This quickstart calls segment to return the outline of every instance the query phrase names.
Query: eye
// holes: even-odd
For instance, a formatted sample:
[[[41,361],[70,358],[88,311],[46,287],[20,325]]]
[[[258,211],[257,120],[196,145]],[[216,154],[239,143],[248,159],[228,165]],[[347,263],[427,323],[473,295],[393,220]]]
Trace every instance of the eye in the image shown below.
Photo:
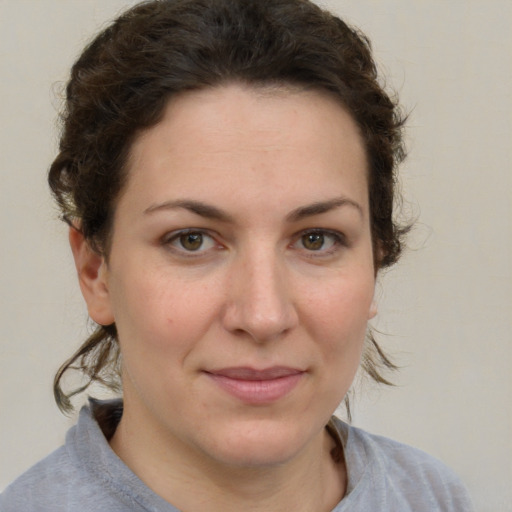
[[[316,251],[321,250],[324,246],[326,236],[322,233],[308,233],[301,236],[301,242],[304,247],[309,250]]]
[[[216,242],[211,236],[204,232],[196,230],[186,230],[173,234],[164,240],[164,244],[180,251],[191,252],[203,252],[216,246]]]
[[[304,249],[309,252],[317,252],[322,254],[334,252],[338,246],[345,245],[344,240],[344,236],[340,233],[323,230],[313,230],[311,231],[303,232],[295,243],[294,246],[300,249]]]

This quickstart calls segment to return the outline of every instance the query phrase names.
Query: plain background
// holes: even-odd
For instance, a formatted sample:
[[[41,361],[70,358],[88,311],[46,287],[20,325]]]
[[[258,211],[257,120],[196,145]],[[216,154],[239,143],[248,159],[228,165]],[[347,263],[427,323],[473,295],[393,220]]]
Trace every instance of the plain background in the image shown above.
[[[380,390],[364,382],[355,401],[354,424],[414,445],[439,457],[458,472],[469,488],[479,512],[512,511],[512,277],[511,273],[512,169],[512,3],[508,0],[331,0],[325,4],[367,33],[373,41],[377,62],[411,114],[408,129],[409,157],[402,169],[402,186],[406,197],[405,212],[419,217],[407,253],[397,268],[383,277],[378,287],[379,315],[375,325],[384,333],[380,340],[403,368],[395,378],[398,387]],[[45,184],[46,170],[56,152],[57,134],[56,120],[62,88],[71,64],[88,38],[130,2],[123,0],[0,0],[0,489],[21,472],[63,442],[65,430],[75,421],[61,416],[53,402],[51,387],[54,372],[86,336],[86,315],[75,278],[64,225],[58,222]]]

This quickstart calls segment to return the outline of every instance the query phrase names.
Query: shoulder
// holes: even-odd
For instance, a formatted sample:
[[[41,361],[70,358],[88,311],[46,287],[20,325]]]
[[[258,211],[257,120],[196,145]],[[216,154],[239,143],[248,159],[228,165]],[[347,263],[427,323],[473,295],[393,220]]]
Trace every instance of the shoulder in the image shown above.
[[[86,512],[100,510],[109,510],[109,512],[123,512],[133,509],[117,495],[114,489],[110,488],[106,479],[101,477],[102,469],[99,463],[97,469],[97,474],[93,474],[87,464],[83,464],[77,457],[68,443],[39,462],[9,485],[0,496],[0,512],[69,512],[74,511]]]
[[[91,512],[105,509],[109,512],[139,512],[150,510],[177,512],[175,508],[153,492],[123,463],[111,449],[108,442],[109,435],[115,428],[122,412],[122,403],[118,401],[98,401],[90,400],[90,404],[81,410],[77,424],[68,431],[65,445],[35,465],[11,484],[0,496],[0,512]]]
[[[0,511],[5,512],[40,512],[79,511],[84,512],[103,509],[106,502],[111,507],[107,510],[117,511],[123,509],[113,505],[112,495],[107,478],[103,476],[104,455],[107,443],[93,417],[90,408],[86,407],[81,411],[78,423],[67,432],[65,444],[29,469],[6,488],[0,496]]]
[[[63,446],[39,462],[10,484],[0,496],[0,508],[2,512],[21,511],[33,511],[37,506],[39,510],[49,510],[52,502],[54,507],[68,491],[69,487],[81,479],[77,469],[70,459],[65,446]],[[47,503],[48,508],[44,508]]]
[[[334,423],[339,431],[343,441],[346,461],[349,473],[349,491],[354,490],[356,494],[366,487],[371,494],[379,498],[382,503],[387,503],[400,510],[455,512],[468,512],[473,510],[466,488],[454,471],[434,457],[418,449],[385,437],[371,434],[358,428],[347,425],[336,418]]]
[[[351,426],[350,432],[351,442],[363,448],[374,464],[389,471],[393,476],[402,475],[404,479],[421,478],[430,482],[441,481],[447,483],[459,483],[459,478],[451,469],[438,459],[421,450],[386,437],[372,434]]]

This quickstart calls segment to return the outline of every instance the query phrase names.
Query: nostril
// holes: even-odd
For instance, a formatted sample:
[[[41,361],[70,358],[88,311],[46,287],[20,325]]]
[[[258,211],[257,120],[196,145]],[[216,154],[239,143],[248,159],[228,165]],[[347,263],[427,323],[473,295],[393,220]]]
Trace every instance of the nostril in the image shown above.
[[[264,342],[274,340],[284,336],[292,330],[297,323],[298,316],[291,304],[283,303],[271,310],[267,308],[258,308],[256,304],[252,303],[245,303],[241,301],[236,303],[231,304],[224,314],[223,321],[224,327],[237,337],[247,337],[258,342]]]
[[[286,270],[276,258],[274,247],[263,246],[259,244],[244,252],[244,256],[238,260],[238,268],[231,269],[229,286],[227,287],[226,306],[223,315],[224,327],[236,336],[247,336],[255,341],[262,342],[275,339],[285,335],[297,324],[297,314],[294,308],[290,293]]]

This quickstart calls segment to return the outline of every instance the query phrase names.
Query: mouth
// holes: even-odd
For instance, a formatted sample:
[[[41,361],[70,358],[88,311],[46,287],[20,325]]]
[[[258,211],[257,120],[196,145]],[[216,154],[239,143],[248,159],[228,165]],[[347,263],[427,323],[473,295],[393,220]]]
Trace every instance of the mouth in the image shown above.
[[[222,391],[247,404],[254,405],[263,405],[275,402],[285,397],[296,387],[306,374],[306,372],[299,369],[281,366],[277,366],[259,370],[248,367],[232,367],[209,371],[204,372]]]

